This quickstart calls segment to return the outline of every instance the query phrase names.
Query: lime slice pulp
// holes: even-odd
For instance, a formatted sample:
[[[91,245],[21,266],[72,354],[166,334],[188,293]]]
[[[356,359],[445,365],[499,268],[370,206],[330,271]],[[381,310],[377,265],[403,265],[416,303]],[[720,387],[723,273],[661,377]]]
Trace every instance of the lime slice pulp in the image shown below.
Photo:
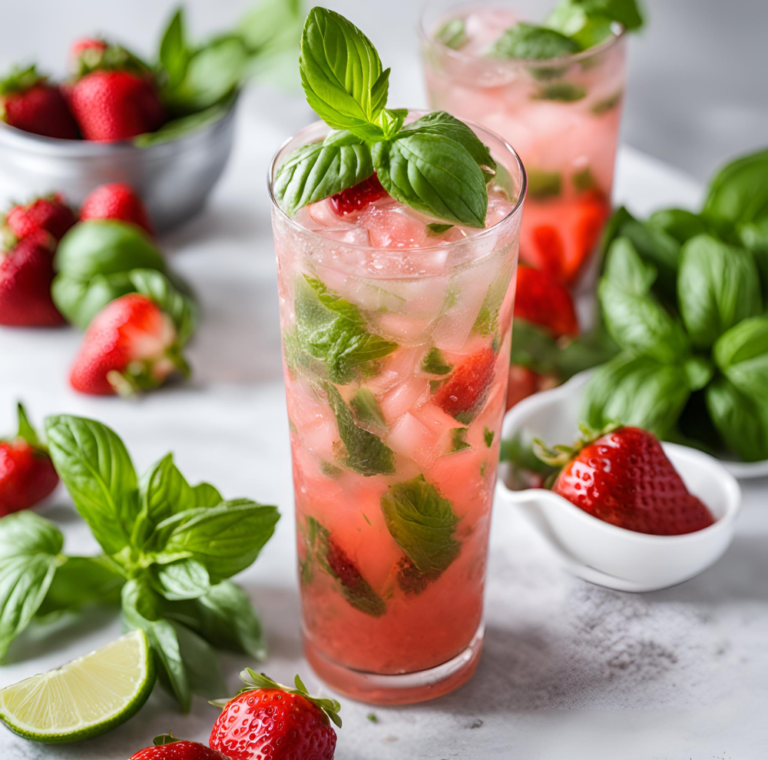
[[[48,743],[66,743],[90,738],[106,732],[128,720],[143,706],[152,690],[155,678],[152,656],[144,631],[136,630],[97,650],[49,672],[37,675],[0,690],[0,716],[10,729],[25,738]]]

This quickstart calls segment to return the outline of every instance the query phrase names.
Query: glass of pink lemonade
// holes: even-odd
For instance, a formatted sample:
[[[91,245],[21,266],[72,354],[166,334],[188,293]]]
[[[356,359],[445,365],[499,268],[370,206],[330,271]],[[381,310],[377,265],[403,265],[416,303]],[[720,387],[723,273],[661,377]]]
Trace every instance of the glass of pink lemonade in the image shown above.
[[[343,192],[306,205],[289,216],[276,198],[275,181],[281,167],[297,149],[324,141],[331,129],[320,121],[297,134],[277,154],[270,172],[287,400],[292,449],[305,654],[320,677],[339,692],[375,704],[412,703],[444,694],[466,681],[475,670],[483,640],[483,595],[490,523],[508,376],[514,291],[525,175],[517,155],[503,140],[480,128],[474,129],[497,163],[495,178],[488,184],[488,208],[484,228],[445,224],[390,197],[375,176]],[[406,122],[424,115],[411,112]]]
[[[610,214],[610,202],[625,80],[626,43],[623,26],[614,22],[578,17],[575,3],[564,0],[545,22],[573,35],[567,38],[554,30],[534,40],[508,31],[533,18],[533,9],[542,5],[520,0],[495,5],[452,0],[433,0],[427,4],[421,27],[424,66],[430,106],[478,123],[504,137],[516,147],[525,163],[529,182],[520,246],[521,260],[548,273],[572,289],[585,281],[590,284],[590,264],[604,225]]]

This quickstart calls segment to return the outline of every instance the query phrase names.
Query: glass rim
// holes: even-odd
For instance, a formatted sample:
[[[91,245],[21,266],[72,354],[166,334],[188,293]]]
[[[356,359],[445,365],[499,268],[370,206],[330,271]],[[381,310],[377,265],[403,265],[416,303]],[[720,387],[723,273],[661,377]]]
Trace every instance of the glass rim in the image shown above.
[[[558,68],[583,61],[600,54],[610,49],[625,37],[627,31],[625,27],[616,21],[611,23],[611,36],[599,44],[585,50],[555,58],[545,59],[511,58],[487,58],[488,62],[512,68],[522,67],[551,68]],[[467,54],[449,47],[428,32],[425,21],[428,10],[441,0],[424,0],[418,23],[418,32],[423,42],[437,46],[442,52],[459,61],[473,61],[484,60],[484,56]],[[510,5],[511,3],[494,2],[489,4],[497,7]],[[467,2],[465,7],[471,7],[477,3]]]
[[[277,169],[277,161],[286,148],[299,137],[321,125],[333,131],[325,122],[320,119],[304,127],[282,143],[270,161],[267,173],[267,185],[273,209],[294,228],[328,243],[335,243],[348,250],[377,251],[385,255],[403,255],[407,253],[444,251],[485,237],[520,213],[527,192],[528,182],[527,172],[518,152],[500,135],[470,120],[463,120],[473,131],[489,135],[499,142],[510,154],[519,172],[520,184],[518,196],[511,211],[493,225],[484,229],[469,237],[460,240],[448,241],[427,246],[409,249],[397,248],[384,248],[371,245],[362,245],[350,243],[342,243],[303,226],[282,209],[274,194],[274,180]],[[408,115],[426,115],[435,111],[421,109],[408,109]]]

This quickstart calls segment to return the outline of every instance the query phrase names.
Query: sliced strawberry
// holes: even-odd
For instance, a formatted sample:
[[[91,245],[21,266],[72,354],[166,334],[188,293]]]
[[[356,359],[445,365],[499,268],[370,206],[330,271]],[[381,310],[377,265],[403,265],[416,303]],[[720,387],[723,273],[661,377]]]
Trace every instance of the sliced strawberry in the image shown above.
[[[6,214],[6,224],[13,234],[20,239],[25,237],[37,230],[44,230],[48,232],[58,241],[75,225],[77,221],[73,212],[65,203],[61,194],[54,194],[49,196],[37,198],[25,205],[16,205]]]
[[[341,216],[351,214],[360,211],[372,203],[388,195],[375,174],[369,178],[331,197],[330,201],[335,212]]]
[[[580,196],[577,218],[575,222],[574,235],[575,252],[567,268],[566,276],[568,284],[574,284],[579,278],[587,262],[597,246],[605,224],[610,216],[611,212],[610,203],[599,191],[591,191]]]
[[[518,268],[514,312],[514,316],[525,319],[530,322],[549,328],[555,338],[578,335],[579,330],[578,322],[572,297],[567,289],[552,279],[547,273],[521,264]]]
[[[444,384],[440,386],[434,395],[434,402],[448,414],[463,422],[468,421],[480,409],[489,391],[494,375],[495,356],[493,350],[489,347],[481,350],[467,358],[456,367]]]
[[[129,294],[113,301],[97,314],[86,332],[81,349],[71,369],[70,382],[74,390],[93,395],[131,395],[135,392],[157,388],[176,370],[188,375],[189,370],[182,356],[175,328],[171,320],[153,301],[140,294]]]
[[[566,253],[565,244],[559,231],[552,225],[541,225],[534,229],[531,237],[534,248],[535,260],[541,270],[548,276],[556,281],[565,282],[565,263]]]

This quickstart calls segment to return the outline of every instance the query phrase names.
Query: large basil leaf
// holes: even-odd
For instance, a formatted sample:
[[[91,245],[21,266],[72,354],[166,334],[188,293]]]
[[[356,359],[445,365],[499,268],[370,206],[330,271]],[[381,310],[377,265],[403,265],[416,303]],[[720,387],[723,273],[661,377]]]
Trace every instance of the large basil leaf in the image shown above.
[[[465,148],[483,171],[487,180],[495,175],[496,163],[492,157],[489,149],[469,126],[444,111],[437,111],[426,115],[405,126],[403,131],[417,131],[423,134],[434,134],[447,137]]]
[[[609,17],[599,14],[588,14],[579,0],[562,0],[546,19],[546,26],[562,33],[575,42],[581,50],[585,50],[598,44],[610,36],[611,32],[612,21]]]
[[[204,565],[194,559],[186,558],[163,565],[153,565],[150,569],[150,580],[156,591],[169,601],[195,599],[208,593],[211,587],[210,577]]]
[[[718,366],[732,384],[744,394],[761,404],[768,405],[768,317],[757,317],[742,321],[719,338],[714,347],[714,357]]]
[[[301,0],[262,0],[248,10],[238,25],[238,31],[252,57],[262,59],[266,56],[297,47],[301,36],[301,24],[303,17],[303,4]]]
[[[740,242],[753,256],[760,275],[761,289],[765,301],[768,301],[768,217],[757,221],[744,224],[739,227],[738,234]]]
[[[603,279],[607,280],[623,291],[634,295],[641,296],[648,294],[656,278],[656,270],[654,266],[643,261],[628,238],[618,237],[611,243],[606,258]]]
[[[85,331],[95,315],[110,302],[135,290],[128,275],[123,272],[108,275],[97,275],[87,282],[65,274],[58,274],[54,279],[52,286],[52,296],[57,308],[69,323],[81,330]]]
[[[757,221],[768,217],[768,150],[763,150],[734,160],[721,169],[711,180],[703,208],[703,213],[711,218],[729,223],[735,227],[742,224]]]
[[[683,209],[671,208],[656,211],[649,217],[648,224],[661,230],[676,240],[681,245],[697,235],[706,233],[708,230],[706,222],[702,216]]]
[[[61,563],[57,569],[47,593],[37,613],[40,617],[54,613],[65,612],[73,612],[92,605],[106,605],[119,604],[121,590],[126,580],[120,571],[119,567],[106,557],[94,557],[73,556],[59,559]]]
[[[382,136],[382,130],[377,126],[379,117],[386,104],[388,89],[389,69],[383,71],[379,55],[372,43],[361,31],[339,14],[317,6],[310,11],[306,21],[302,38],[300,65],[301,78],[308,104],[333,129],[348,130],[363,138],[374,139]]]
[[[645,222],[631,219],[621,224],[619,235],[628,238],[641,258],[655,267],[658,273],[658,287],[664,295],[674,298],[676,292],[677,272],[679,264],[680,250],[680,245],[676,239],[660,228]]]
[[[255,561],[263,547],[272,535],[279,516],[277,508],[242,499],[223,502],[219,507],[191,509],[168,518],[159,524],[148,548],[158,563],[165,564],[181,559],[190,558],[196,560],[206,568],[213,583],[226,579],[246,569]]]
[[[89,525],[96,539],[108,555],[115,555],[128,546],[139,510],[137,477],[129,455],[119,436],[107,426],[93,420],[66,415],[57,415],[46,418],[45,425],[50,454],[57,472],[73,499],[76,508]]]
[[[224,500],[220,492],[215,487],[208,483],[203,482],[193,487],[193,491],[195,499],[195,506],[200,507],[211,507],[218,506]]]
[[[681,315],[694,345],[702,348],[711,346],[720,335],[746,318],[758,315],[763,310],[758,274],[753,258],[745,251],[728,246],[710,235],[700,235],[687,242],[682,249],[678,285],[678,301]]]
[[[20,512],[0,518],[0,659],[4,657],[12,641],[25,629],[40,607],[52,582],[59,560],[59,555],[63,547],[63,535],[53,524],[31,512]]]
[[[177,8],[162,35],[158,58],[160,64],[167,74],[167,86],[171,88],[176,87],[183,81],[192,52],[191,48],[187,40],[185,25],[184,8]]]
[[[480,229],[485,226],[488,199],[484,174],[468,150],[451,138],[428,131],[405,130],[393,140],[374,144],[373,152],[374,165],[381,183],[390,195],[405,204],[432,217]]]
[[[177,638],[180,653],[183,661],[191,691],[196,694],[208,700],[219,699],[228,694],[228,689],[221,670],[219,659],[212,647],[204,639],[184,625],[174,621],[170,621]],[[163,615],[167,617],[167,610],[163,609]]]
[[[725,377],[719,377],[706,388],[706,401],[710,416],[717,430],[729,449],[746,461],[757,461],[768,459],[768,405],[763,401],[756,401],[742,392]]]
[[[355,185],[371,176],[374,171],[370,147],[351,132],[333,132],[322,142],[304,146],[291,155],[279,168],[274,185],[275,196],[282,209],[291,216],[304,206],[326,198]]]
[[[613,422],[637,426],[650,430],[660,437],[665,437],[675,424],[690,394],[690,389],[684,367],[660,363],[648,358],[622,354],[596,370],[586,387],[582,404],[582,418],[595,429],[600,429]]]

